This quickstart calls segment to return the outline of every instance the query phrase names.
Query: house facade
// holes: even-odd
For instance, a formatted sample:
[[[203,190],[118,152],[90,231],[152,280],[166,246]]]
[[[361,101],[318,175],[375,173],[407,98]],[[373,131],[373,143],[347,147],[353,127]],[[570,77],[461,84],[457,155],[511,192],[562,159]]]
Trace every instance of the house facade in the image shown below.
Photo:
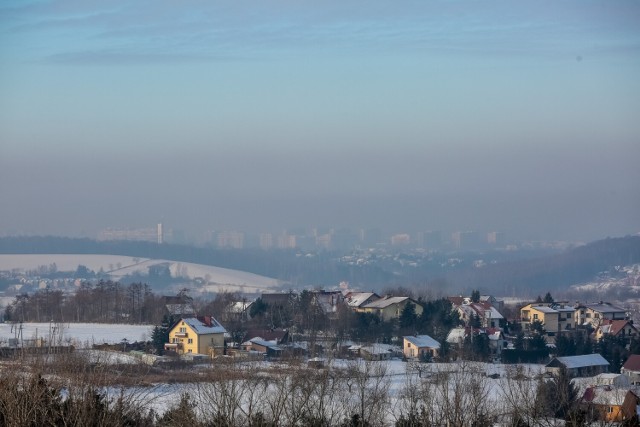
[[[217,320],[210,316],[202,317],[184,317],[177,321],[171,328],[169,332],[169,342],[164,344],[165,350],[174,351],[180,354],[200,354],[213,356],[224,353],[224,339],[225,329]]]
[[[378,314],[382,320],[387,321],[395,318],[399,318],[402,312],[407,305],[411,303],[415,306],[415,313],[418,317],[422,314],[423,310],[422,306],[415,301],[407,297],[386,297],[359,307],[354,310],[358,312]]]
[[[403,336],[403,353],[406,358],[417,359],[423,360],[427,358],[431,359],[439,356],[441,346],[439,342],[427,335],[417,335],[413,336]]]
[[[581,304],[576,307],[574,316],[576,325],[585,325],[589,324],[595,328],[596,328],[605,320],[624,320],[628,319],[628,315],[625,309],[607,302],[601,302],[597,303],[591,303]]]
[[[521,325],[524,330],[529,330],[534,322],[538,321],[542,323],[547,334],[552,335],[565,331],[569,331],[575,329],[575,319],[574,317],[575,309],[567,304],[557,303],[533,303],[523,306],[520,311]]]

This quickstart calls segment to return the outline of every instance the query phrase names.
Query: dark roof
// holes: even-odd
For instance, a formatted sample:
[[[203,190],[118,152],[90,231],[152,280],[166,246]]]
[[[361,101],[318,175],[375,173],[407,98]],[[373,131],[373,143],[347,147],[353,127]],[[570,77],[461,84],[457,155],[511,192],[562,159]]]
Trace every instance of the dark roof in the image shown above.
[[[626,362],[624,363],[623,367],[625,370],[634,371],[640,371],[640,355],[635,354],[631,354],[628,358]]]
[[[261,297],[262,302],[269,305],[285,305],[291,302],[293,298],[293,295],[289,293],[263,293]]]

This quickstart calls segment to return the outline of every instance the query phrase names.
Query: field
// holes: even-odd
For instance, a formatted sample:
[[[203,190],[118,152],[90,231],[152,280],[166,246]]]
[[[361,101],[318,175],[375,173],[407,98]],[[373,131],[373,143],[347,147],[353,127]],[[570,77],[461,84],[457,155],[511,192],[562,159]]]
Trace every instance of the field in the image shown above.
[[[146,275],[152,265],[167,263],[171,271],[172,277],[179,277],[191,280],[199,280],[202,284],[198,290],[203,292],[238,291],[245,293],[259,293],[271,290],[280,286],[280,282],[275,279],[247,272],[206,265],[157,259],[135,258],[126,256],[106,255],[60,254],[14,254],[8,255],[0,253],[0,271],[20,270],[24,272],[36,269],[40,266],[48,266],[55,264],[58,271],[65,271],[74,272],[80,264],[95,272],[103,271],[113,280],[119,280],[128,275],[137,274]]]

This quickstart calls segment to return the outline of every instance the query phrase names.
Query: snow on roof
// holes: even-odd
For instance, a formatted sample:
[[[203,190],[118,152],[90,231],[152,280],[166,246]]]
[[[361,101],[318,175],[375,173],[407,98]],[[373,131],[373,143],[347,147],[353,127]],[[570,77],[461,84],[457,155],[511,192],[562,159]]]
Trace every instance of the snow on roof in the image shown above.
[[[369,298],[372,296],[376,295],[375,293],[371,292],[357,292],[355,293],[351,293],[347,299],[347,305],[351,307],[358,307],[362,304]]]
[[[384,354],[402,351],[396,346],[387,344],[379,343],[375,343],[368,346],[362,346],[360,349],[372,355],[380,354]]]
[[[550,307],[541,305],[540,306],[534,305],[532,305],[531,308],[544,313],[557,313],[558,311]]]
[[[254,338],[250,340],[250,343],[269,348],[277,351],[282,349],[275,342],[271,341],[266,341],[258,338]]]
[[[389,298],[385,298],[375,301],[364,306],[366,308],[385,308],[391,305],[400,303],[410,299],[407,297],[387,297]]]
[[[424,347],[439,349],[440,347],[440,343],[431,337],[427,335],[419,335],[415,336],[404,336],[404,339],[408,341],[412,344],[419,348]]]
[[[608,386],[596,386],[586,389],[582,399],[593,404],[612,406],[622,406],[627,392],[627,390],[623,388],[612,388]]]
[[[609,303],[588,303],[583,305],[589,309],[603,313],[617,313],[621,312],[625,314],[626,310],[622,308]]]
[[[189,325],[198,335],[205,334],[225,333],[226,331],[224,327],[217,322],[217,320],[212,317],[202,318],[191,317],[187,317],[182,319],[182,321]]]
[[[609,362],[605,359],[601,355],[596,353],[596,354],[583,355],[575,356],[557,357],[552,360],[547,366],[555,366],[554,361],[560,362],[562,364],[568,369],[572,369],[593,366],[604,366],[609,365]]]
[[[464,339],[466,335],[466,331],[465,328],[453,328],[449,333],[446,339],[448,343],[460,343],[465,340]]]

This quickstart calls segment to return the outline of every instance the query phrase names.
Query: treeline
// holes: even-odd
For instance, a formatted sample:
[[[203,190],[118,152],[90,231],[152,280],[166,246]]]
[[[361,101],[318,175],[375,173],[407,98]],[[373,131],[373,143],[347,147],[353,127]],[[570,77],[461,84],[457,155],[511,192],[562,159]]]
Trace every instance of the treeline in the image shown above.
[[[155,295],[147,284],[141,283],[133,283],[125,286],[117,282],[100,280],[96,283],[84,282],[80,285],[74,294],[66,294],[59,290],[43,289],[30,294],[22,294],[17,296],[13,302],[5,308],[5,320],[20,322],[75,322],[160,324],[165,311],[163,297]]]

